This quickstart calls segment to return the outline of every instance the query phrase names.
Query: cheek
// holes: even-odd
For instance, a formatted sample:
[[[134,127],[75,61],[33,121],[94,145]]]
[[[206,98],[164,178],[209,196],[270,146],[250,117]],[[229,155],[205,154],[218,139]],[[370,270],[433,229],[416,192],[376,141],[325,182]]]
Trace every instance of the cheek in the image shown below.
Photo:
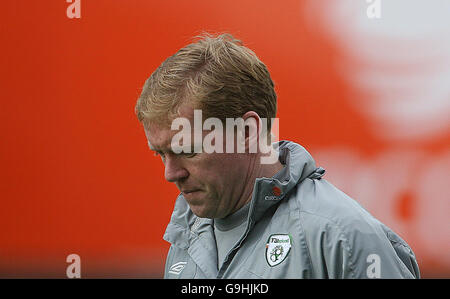
[[[231,166],[230,164],[221,165],[217,167],[215,171],[208,174],[207,178],[209,182],[214,183],[214,185],[220,192],[224,193],[228,192],[229,193],[233,191],[242,181],[242,171],[239,167],[239,165],[235,165]]]
[[[242,181],[242,175],[243,171],[242,167],[243,163],[230,154],[215,154],[212,156],[208,156],[203,159],[194,162],[189,172],[192,179],[200,183],[212,192],[222,194],[228,189],[230,189],[241,181]]]
[[[212,167],[212,165],[203,167],[199,167],[194,170],[190,172],[191,181],[197,183],[211,195],[209,196],[217,196],[218,193],[221,193],[221,191],[224,187],[224,180],[223,171],[219,168]]]

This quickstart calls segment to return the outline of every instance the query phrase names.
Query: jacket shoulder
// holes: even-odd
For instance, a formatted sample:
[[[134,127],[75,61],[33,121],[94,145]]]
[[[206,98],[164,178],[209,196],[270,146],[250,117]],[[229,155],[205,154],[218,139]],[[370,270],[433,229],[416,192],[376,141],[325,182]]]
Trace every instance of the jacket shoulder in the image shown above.
[[[354,200],[324,179],[305,179],[297,187],[289,199],[289,209],[297,211],[301,232],[305,238],[312,263],[313,271],[317,277],[336,278],[369,278],[373,277],[392,278],[413,278],[419,276],[418,266],[413,253],[407,243],[375,218]]]

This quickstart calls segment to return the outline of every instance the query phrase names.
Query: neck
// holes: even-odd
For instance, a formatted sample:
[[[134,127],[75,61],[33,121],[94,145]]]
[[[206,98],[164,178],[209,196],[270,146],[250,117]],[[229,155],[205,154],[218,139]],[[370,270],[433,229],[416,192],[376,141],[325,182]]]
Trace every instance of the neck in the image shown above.
[[[237,211],[251,201],[252,198],[254,185],[257,178],[265,177],[270,178],[272,177],[283,168],[283,166],[278,159],[275,164],[260,164],[261,159],[261,155],[253,155],[246,158],[248,158],[250,162],[248,164],[247,175],[244,180],[244,190],[241,197],[237,202],[231,213],[233,213]]]

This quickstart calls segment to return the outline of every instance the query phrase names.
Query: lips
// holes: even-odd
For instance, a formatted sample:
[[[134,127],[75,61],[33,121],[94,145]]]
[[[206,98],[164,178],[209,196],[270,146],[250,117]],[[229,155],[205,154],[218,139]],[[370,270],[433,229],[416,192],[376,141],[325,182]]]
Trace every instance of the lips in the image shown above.
[[[184,193],[182,194],[187,194],[192,193],[196,191],[199,191],[197,190],[187,190],[183,191],[180,191]]]
[[[182,191],[183,197],[191,204],[193,204],[196,200],[200,199],[198,198],[199,192],[202,190],[196,189],[194,190],[188,190]]]
[[[193,189],[189,190],[182,190],[182,193],[185,194],[189,194],[200,190],[198,189]]]

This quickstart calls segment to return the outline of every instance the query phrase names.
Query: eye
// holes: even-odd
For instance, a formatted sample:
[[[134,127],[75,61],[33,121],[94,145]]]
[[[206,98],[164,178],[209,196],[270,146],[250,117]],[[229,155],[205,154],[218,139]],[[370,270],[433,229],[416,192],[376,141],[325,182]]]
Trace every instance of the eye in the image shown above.
[[[191,153],[184,153],[183,156],[187,158],[191,158],[197,155],[197,153],[193,152]]]
[[[197,156],[198,152],[199,153],[197,150],[196,152],[196,148],[192,145],[189,149],[189,151],[185,152],[183,151],[180,155],[186,158],[191,158]],[[200,152],[201,153],[201,150]]]

